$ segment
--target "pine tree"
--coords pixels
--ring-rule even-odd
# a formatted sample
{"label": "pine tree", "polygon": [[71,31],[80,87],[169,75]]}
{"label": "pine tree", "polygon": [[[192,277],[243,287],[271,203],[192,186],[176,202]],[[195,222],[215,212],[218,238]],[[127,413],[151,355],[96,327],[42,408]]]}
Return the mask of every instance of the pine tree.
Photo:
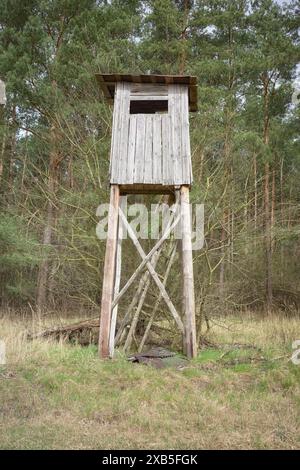
{"label": "pine tree", "polygon": [[260,119],[257,124],[260,130],[263,145],[261,156],[264,162],[264,224],[265,236],[266,300],[267,310],[271,310],[273,299],[273,281],[272,255],[274,215],[275,193],[275,166],[274,151],[270,142],[272,122],[275,116],[283,116],[287,104],[278,99],[287,83],[292,79],[299,56],[295,40],[295,11],[282,10],[280,6],[270,0],[258,0],[253,3],[253,8],[248,21],[248,38],[249,44],[246,50],[247,68],[250,77],[252,89],[251,94],[256,94],[259,98],[256,109],[259,113]]}

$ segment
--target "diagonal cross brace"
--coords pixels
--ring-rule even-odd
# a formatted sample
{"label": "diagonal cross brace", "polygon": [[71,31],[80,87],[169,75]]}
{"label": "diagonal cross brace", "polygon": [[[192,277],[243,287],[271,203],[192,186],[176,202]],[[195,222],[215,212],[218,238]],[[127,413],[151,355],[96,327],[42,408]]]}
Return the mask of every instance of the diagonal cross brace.
{"label": "diagonal cross brace", "polygon": [[[150,276],[149,270],[146,270],[140,280],[139,285],[133,297],[124,317],[123,318],[114,339],[116,346],[121,339],[123,332],[124,334],[124,329],[132,315],[133,309],[138,302],[141,295],[144,296],[144,291],[148,289],[147,280]],[[175,215],[177,208],[179,204],[178,199],[179,199],[177,191],[176,194],[176,203],[171,210],[171,216],[166,227],[167,230],[171,224],[174,220]],[[157,251],[152,255],[151,262],[154,268],[157,261],[160,255],[163,246],[161,245]],[[163,197],[165,201],[171,198],[168,196]],[[115,297],[117,296],[118,292],[115,292]],[[159,210],[158,205],[155,211]]]}
{"label": "diagonal cross brace", "polygon": [[[152,251],[159,243],[159,247],[160,246],[180,220],[181,216],[179,215],[169,229],[165,231],[164,235],[150,252],[147,256],[137,238],[133,230],[127,220],[121,209],[119,209],[119,213],[122,220],[130,236],[140,255],[143,260],[138,269],[140,271],[145,264],[151,276],[161,292],[161,294],[181,332],[184,332],[184,327],[180,317],[177,312],[163,284],[160,280],[154,268],[149,259],[153,255]],[[134,274],[138,273],[136,271]]]}
{"label": "diagonal cross brace", "polygon": [[[142,262],[123,287],[118,294],[114,299],[112,303],[112,309],[119,302],[128,289],[132,284],[138,275],[143,269],[147,263],[152,257],[153,255],[160,247],[178,223],[181,217],[180,214],[172,224],[170,220],[168,224],[164,234],[161,238],[150,251],[147,255],[143,252],[145,256]],[[122,212],[122,218],[128,226],[129,225],[125,216],[119,207],[119,211],[120,217]],[[177,208],[177,204],[175,206],[174,213],[175,215]],[[132,230],[130,226],[131,232]]]}

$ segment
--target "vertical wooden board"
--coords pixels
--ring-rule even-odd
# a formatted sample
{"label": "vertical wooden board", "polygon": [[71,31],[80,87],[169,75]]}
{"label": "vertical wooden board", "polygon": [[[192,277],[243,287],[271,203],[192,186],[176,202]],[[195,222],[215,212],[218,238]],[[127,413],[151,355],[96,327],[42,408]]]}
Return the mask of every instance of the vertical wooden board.
{"label": "vertical wooden board", "polygon": [[153,184],[153,137],[154,139],[153,130],[153,117],[156,115],[145,115],[145,157],[144,176],[143,180],[145,184],[146,183]]}
{"label": "vertical wooden board", "polygon": [[175,146],[174,117],[175,109],[174,89],[173,85],[170,85],[169,88],[169,129],[168,137],[169,141],[169,152],[167,178],[166,184],[174,184],[174,176],[175,154]]}
{"label": "vertical wooden board", "polygon": [[181,158],[182,178],[182,183],[186,182],[185,181],[186,165],[185,157],[186,153],[186,146],[184,140],[184,134],[183,130],[184,124],[184,115],[183,117],[184,110],[183,91],[183,87],[179,87],[179,94],[178,98],[180,105],[181,116],[180,117],[180,132],[181,152]]}
{"label": "vertical wooden board", "polygon": [[171,135],[170,134],[171,129],[170,122],[170,115],[162,115],[161,120],[161,125],[162,157],[162,184],[166,185],[171,184],[170,167],[170,161],[172,165],[170,150]]}
{"label": "vertical wooden board", "polygon": [[136,145],[136,140],[137,122],[136,115],[130,115],[129,120],[129,134],[128,141],[127,164],[127,175],[126,180],[127,184],[132,184],[134,180],[135,155]]}
{"label": "vertical wooden board", "polygon": [[111,151],[110,156],[110,183],[117,183],[117,176],[118,148],[118,137],[119,139],[118,133],[120,113],[120,107],[121,97],[120,99],[121,93],[118,84],[116,85],[113,116],[112,133]]}
{"label": "vertical wooden board", "polygon": [[120,129],[119,133],[120,139],[118,143],[118,184],[126,184],[127,174],[127,162],[128,146],[129,124],[129,115],[130,98],[131,84],[124,82],[122,84],[121,109],[120,107]]}
{"label": "vertical wooden board", "polygon": [[175,106],[173,89],[172,85],[169,85],[169,127],[168,131],[169,143],[169,148],[168,171],[168,179],[166,183],[169,184],[174,184],[174,158],[175,160],[174,153],[175,149],[174,142],[174,106]]}
{"label": "vertical wooden board", "polygon": [[169,88],[171,89],[173,105],[171,110],[172,128],[172,154],[174,165],[174,178],[173,180],[174,184],[178,184],[182,183],[182,169],[181,146],[181,112],[180,89],[180,85],[173,85]]}
{"label": "vertical wooden board", "polygon": [[125,89],[124,82],[117,83],[118,87],[119,108],[118,110],[119,116],[118,114],[117,128],[115,137],[116,141],[115,164],[114,170],[115,178],[114,182],[119,184],[119,178],[121,161],[122,145],[121,146],[122,140],[122,135],[124,116],[124,104],[125,92],[124,94]]}
{"label": "vertical wooden board", "polygon": [[185,136],[186,134],[186,129],[184,129],[186,125],[185,109],[184,96],[184,91],[183,87],[180,87],[180,92],[181,114],[181,136],[182,158],[182,183],[184,184],[188,182],[186,180],[188,171],[187,166],[188,162],[186,156],[187,158],[187,145]]}
{"label": "vertical wooden board", "polygon": [[119,183],[120,158],[121,150],[122,130],[123,126],[124,112],[124,96],[125,98],[124,89],[124,84],[125,83],[121,82],[116,84],[116,96],[117,106],[115,110],[116,114],[115,125],[113,131],[114,135],[113,136],[114,146],[112,168],[112,174],[111,183]]}
{"label": "vertical wooden board", "polygon": [[153,183],[163,183],[163,179],[162,156],[162,122],[164,115],[157,114],[153,116]]}
{"label": "vertical wooden board", "polygon": [[144,169],[144,162],[145,154],[144,150],[145,132],[145,117],[142,113],[136,116],[137,120],[136,141],[135,155],[134,176],[134,183],[143,183]]}
{"label": "vertical wooden board", "polygon": [[182,108],[181,93],[182,87],[181,85],[177,85],[177,108],[176,119],[178,132],[177,135],[178,136],[177,145],[178,152],[177,154],[178,174],[178,178],[180,177],[182,182],[183,174],[183,160],[182,156],[183,152],[182,145],[182,114],[183,110]]}
{"label": "vertical wooden board", "polygon": [[181,130],[182,154],[183,176],[183,183],[187,184],[191,184],[192,180],[192,176],[191,153],[190,146],[189,123],[189,119],[188,88],[183,86],[182,85],[180,94],[181,102],[181,111],[182,121]]}
{"label": "vertical wooden board", "polygon": [[167,130],[169,138],[168,165],[168,179],[167,184],[173,185],[174,183],[174,135],[173,116],[169,114],[168,119],[168,123]]}

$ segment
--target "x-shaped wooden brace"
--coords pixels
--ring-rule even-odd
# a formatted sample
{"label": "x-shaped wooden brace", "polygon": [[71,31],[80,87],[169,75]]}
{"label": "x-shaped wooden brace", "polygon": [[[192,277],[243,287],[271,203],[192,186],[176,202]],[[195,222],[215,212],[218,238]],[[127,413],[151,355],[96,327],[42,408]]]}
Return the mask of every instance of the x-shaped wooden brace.
{"label": "x-shaped wooden brace", "polygon": [[127,220],[121,208],[119,206],[119,214],[122,222],[142,259],[142,261],[139,266],[121,290],[116,296],[112,304],[112,309],[114,308],[134,281],[138,275],[146,265],[146,267],[161,292],[161,294],[171,313],[177,325],[181,332],[184,332],[184,327],[180,317],[177,312],[175,307],[170,298],[164,286],[154,268],[151,262],[151,259],[153,255],[160,247],[177,225],[181,218],[180,214],[175,218],[177,208],[179,204],[175,204],[173,215],[173,218],[170,219],[165,231],[160,240],[155,245],[147,255],[146,255],[133,230]]}

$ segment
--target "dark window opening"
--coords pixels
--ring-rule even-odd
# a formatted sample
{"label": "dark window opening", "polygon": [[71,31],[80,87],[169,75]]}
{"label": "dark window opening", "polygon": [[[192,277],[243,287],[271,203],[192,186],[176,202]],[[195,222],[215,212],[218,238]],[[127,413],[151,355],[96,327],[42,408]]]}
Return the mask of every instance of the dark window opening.
{"label": "dark window opening", "polygon": [[168,111],[168,100],[131,100],[130,103],[130,114],[148,114],[163,113],[167,113]]}

